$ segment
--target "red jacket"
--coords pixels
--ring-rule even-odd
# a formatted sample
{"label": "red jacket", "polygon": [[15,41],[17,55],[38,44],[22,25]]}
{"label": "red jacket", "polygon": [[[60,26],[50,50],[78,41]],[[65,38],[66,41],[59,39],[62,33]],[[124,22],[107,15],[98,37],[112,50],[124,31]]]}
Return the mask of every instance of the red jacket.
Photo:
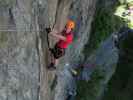
{"label": "red jacket", "polygon": [[66,49],[68,46],[69,45],[72,43],[73,39],[73,33],[72,32],[68,33],[65,33],[65,31],[63,31],[63,36],[67,37],[66,38],[66,41],[62,40],[60,40],[57,42],[57,46],[60,48]]}

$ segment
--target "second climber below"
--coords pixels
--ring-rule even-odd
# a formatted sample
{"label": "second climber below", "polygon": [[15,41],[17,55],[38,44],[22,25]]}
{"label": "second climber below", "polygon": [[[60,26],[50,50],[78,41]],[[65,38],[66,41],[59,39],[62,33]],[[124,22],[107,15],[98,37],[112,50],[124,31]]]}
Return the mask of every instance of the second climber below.
{"label": "second climber below", "polygon": [[56,69],[56,65],[57,66],[59,61],[58,61],[60,57],[64,56],[65,55],[65,51],[72,42],[73,40],[73,33],[74,35],[73,30],[75,27],[75,22],[72,20],[68,20],[65,26],[65,27],[62,32],[58,32],[55,30],[53,30],[48,34],[58,39],[58,41],[55,45],[54,48],[50,49],[50,51],[52,55],[51,54],[52,58],[51,56],[51,62],[49,66],[47,67],[50,69]]}

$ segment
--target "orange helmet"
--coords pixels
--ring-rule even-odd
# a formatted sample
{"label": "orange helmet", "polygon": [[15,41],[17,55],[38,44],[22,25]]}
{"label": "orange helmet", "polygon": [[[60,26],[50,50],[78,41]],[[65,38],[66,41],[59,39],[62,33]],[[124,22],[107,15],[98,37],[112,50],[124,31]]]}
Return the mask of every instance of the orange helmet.
{"label": "orange helmet", "polygon": [[71,20],[68,20],[66,26],[66,28],[70,29],[74,29],[75,25],[75,22]]}

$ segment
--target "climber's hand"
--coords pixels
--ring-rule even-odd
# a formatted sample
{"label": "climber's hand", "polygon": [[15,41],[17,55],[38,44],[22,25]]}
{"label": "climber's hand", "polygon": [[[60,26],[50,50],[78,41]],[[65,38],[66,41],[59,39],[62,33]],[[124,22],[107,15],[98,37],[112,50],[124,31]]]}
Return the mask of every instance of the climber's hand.
{"label": "climber's hand", "polygon": [[52,31],[50,27],[45,29],[47,33],[50,33]]}

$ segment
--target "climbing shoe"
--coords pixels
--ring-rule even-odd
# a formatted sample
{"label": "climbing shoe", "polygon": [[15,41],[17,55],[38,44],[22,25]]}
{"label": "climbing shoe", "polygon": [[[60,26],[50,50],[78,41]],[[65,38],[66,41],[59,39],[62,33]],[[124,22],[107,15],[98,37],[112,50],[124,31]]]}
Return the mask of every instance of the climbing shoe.
{"label": "climbing shoe", "polygon": [[55,63],[51,63],[47,68],[50,70],[55,70],[56,68],[54,64]]}

